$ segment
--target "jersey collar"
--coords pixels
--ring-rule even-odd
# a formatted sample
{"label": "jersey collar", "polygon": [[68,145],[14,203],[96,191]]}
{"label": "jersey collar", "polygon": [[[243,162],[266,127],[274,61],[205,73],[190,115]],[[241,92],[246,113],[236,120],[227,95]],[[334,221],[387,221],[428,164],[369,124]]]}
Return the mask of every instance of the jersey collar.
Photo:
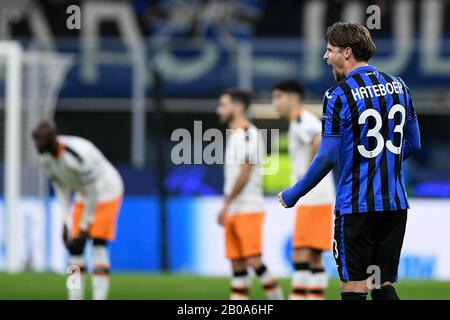
{"label": "jersey collar", "polygon": [[250,125],[251,124],[247,121],[245,122],[240,126],[236,128],[235,127],[235,131],[239,130],[240,129],[244,130],[244,131],[248,129],[249,129]]}
{"label": "jersey collar", "polygon": [[364,72],[368,72],[373,71],[373,72],[377,71],[377,68],[371,65],[367,65],[369,66],[362,66],[357,68],[353,70],[349,73],[347,74],[346,78],[348,78],[354,75],[355,74]]}

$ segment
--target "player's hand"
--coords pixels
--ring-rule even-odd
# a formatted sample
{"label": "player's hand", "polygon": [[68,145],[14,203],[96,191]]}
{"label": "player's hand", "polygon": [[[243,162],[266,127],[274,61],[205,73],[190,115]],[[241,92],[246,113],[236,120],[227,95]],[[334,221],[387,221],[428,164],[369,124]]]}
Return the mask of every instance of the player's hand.
{"label": "player's hand", "polygon": [[76,255],[80,255],[83,253],[88,237],[88,232],[84,230],[81,230],[78,236],[70,241],[70,242],[67,247],[72,254]]}
{"label": "player's hand", "polygon": [[278,197],[277,195],[278,200],[280,203],[284,208],[288,208],[288,207],[283,198],[282,197],[282,192],[278,193]]}
{"label": "player's hand", "polygon": [[226,217],[228,209],[227,207],[223,207],[219,212],[217,219],[217,221],[220,226],[224,226],[225,224]]}
{"label": "player's hand", "polygon": [[63,242],[67,249],[69,245],[69,233],[68,228],[64,223],[63,228],[63,232],[62,236]]}

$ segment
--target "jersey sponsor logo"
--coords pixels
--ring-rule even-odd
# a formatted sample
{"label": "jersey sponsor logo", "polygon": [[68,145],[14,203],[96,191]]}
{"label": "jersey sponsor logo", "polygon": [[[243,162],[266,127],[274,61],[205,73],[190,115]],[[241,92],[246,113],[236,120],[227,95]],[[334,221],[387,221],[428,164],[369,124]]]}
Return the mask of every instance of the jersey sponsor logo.
{"label": "jersey sponsor logo", "polygon": [[330,120],[331,119],[331,115],[327,114],[324,113],[323,115],[322,113],[321,120]]}

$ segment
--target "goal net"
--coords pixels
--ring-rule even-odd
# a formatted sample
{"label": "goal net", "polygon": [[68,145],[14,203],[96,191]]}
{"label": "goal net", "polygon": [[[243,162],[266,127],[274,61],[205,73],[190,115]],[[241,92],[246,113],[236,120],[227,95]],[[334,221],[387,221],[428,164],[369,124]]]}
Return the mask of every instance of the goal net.
{"label": "goal net", "polygon": [[0,151],[1,173],[0,192],[1,199],[0,230],[0,270],[5,270],[13,272],[25,270],[42,271],[52,269],[49,265],[48,242],[49,225],[48,220],[52,218],[48,214],[48,198],[49,184],[43,170],[39,167],[37,155],[31,136],[32,131],[38,123],[44,120],[54,122],[54,115],[60,90],[69,71],[73,64],[73,59],[70,55],[51,52],[46,52],[30,50],[25,51],[18,42],[8,41],[0,41]]}

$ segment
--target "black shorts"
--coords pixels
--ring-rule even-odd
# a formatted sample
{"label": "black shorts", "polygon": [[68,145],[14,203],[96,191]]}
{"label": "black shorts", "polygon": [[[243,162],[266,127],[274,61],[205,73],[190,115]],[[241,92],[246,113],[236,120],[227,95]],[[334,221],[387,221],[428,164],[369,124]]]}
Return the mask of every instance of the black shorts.
{"label": "black shorts", "polygon": [[379,274],[381,283],[388,281],[393,282],[397,281],[398,268],[405,231],[407,218],[407,210],[400,210],[398,211],[392,211],[360,213],[341,215],[337,215],[335,219],[335,228],[333,246],[333,253],[336,263],[341,281],[358,281],[365,280],[374,274],[374,270],[379,267]]}

